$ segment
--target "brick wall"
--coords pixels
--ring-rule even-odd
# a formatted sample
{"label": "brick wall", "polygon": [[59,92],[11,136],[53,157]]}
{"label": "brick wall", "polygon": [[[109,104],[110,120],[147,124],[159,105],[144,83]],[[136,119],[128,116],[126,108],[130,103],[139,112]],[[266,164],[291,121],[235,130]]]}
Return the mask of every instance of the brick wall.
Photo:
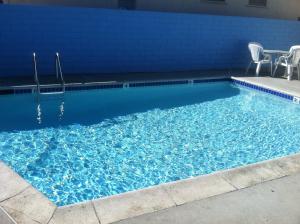
{"label": "brick wall", "polygon": [[64,73],[149,72],[156,72],[207,69],[221,69],[245,67],[249,59],[247,43],[253,41],[261,42],[266,48],[279,49],[288,49],[291,45],[300,44],[300,22],[242,17],[232,17],[192,14],[161,13],[151,12],[77,8],[28,6],[0,5],[0,76],[23,75],[33,75],[32,60],[32,52],[36,52],[38,56],[38,67],[41,75],[54,73],[54,55],[56,51],[60,52]]}

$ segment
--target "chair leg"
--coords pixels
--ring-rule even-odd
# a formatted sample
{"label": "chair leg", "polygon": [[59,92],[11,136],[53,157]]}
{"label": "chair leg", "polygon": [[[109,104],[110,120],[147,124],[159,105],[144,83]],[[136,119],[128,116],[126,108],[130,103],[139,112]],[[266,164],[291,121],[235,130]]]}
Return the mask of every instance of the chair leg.
{"label": "chair leg", "polygon": [[261,67],[261,63],[260,61],[257,65],[256,72],[256,76],[259,76],[259,74]]}
{"label": "chair leg", "polygon": [[253,61],[251,61],[248,66],[246,70],[246,73],[244,74],[248,75],[249,69],[251,68],[252,62]]}
{"label": "chair leg", "polygon": [[287,77],[288,75],[287,80],[290,81],[291,80],[293,73],[293,67],[290,65],[288,65],[287,70]]}
{"label": "chair leg", "polygon": [[288,71],[287,67],[285,67],[284,76],[284,78],[287,78],[288,77],[287,73],[288,75]]}
{"label": "chair leg", "polygon": [[277,69],[278,69],[278,64],[276,64],[274,71],[272,75],[272,77],[275,77]]}
{"label": "chair leg", "polygon": [[270,73],[272,77],[273,75],[273,62],[271,60],[270,65],[270,72],[272,73]]}

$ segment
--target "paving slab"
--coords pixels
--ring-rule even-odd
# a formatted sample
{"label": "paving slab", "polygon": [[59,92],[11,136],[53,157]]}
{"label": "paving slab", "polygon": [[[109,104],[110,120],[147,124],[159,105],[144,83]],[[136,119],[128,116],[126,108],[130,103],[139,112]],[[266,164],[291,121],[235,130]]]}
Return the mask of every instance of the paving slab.
{"label": "paving slab", "polygon": [[0,224],[17,224],[8,214],[1,206],[0,209]]}
{"label": "paving slab", "polygon": [[211,175],[207,175],[193,178],[185,180],[175,182],[163,185],[163,186],[172,198],[175,201],[176,205],[181,205],[185,203],[201,199],[236,190],[237,189],[223,179],[219,174],[213,174]]}
{"label": "paving slab", "polygon": [[0,202],[14,196],[24,190],[29,186],[29,183],[28,183],[16,173],[7,166],[2,162],[0,160]]}
{"label": "paving slab", "polygon": [[283,173],[286,175],[291,175],[300,172],[300,155],[299,153],[297,154],[281,158],[273,161],[281,168]]}
{"label": "paving slab", "polygon": [[282,167],[279,167],[277,163],[271,160],[272,161],[268,161],[242,167],[233,169],[223,173],[222,176],[230,183],[237,188],[240,189],[255,185],[267,181],[275,179],[282,177],[286,175],[281,168]]}
{"label": "paving slab", "polygon": [[[48,222],[52,216],[56,208],[56,206],[52,203],[42,194],[36,190],[32,187],[28,187],[26,190],[15,196],[9,199],[4,201],[0,204],[8,213],[13,219],[18,220],[23,220],[23,217],[27,217],[32,220],[43,224]],[[27,223],[25,222],[20,222],[21,223]]]}
{"label": "paving slab", "polygon": [[97,216],[96,215],[92,202],[87,202],[89,203],[82,203],[70,206],[59,207],[55,212],[52,218],[49,223],[50,224],[100,224],[100,223]]}
{"label": "paving slab", "polygon": [[[32,218],[21,212],[7,207],[3,207],[3,208],[13,219],[18,224],[41,224],[38,222],[33,220]],[[2,224],[1,221],[0,223]]]}
{"label": "paving slab", "polygon": [[175,206],[174,202],[165,190],[160,186],[154,187],[137,191],[122,194],[106,198],[93,201],[96,211],[100,220],[101,224],[105,224],[115,222],[124,219],[163,209]]}
{"label": "paving slab", "polygon": [[203,224],[259,224],[300,224],[300,174],[297,174],[266,182],[247,188],[213,197],[189,203],[179,206],[129,219],[118,222],[115,224]]}

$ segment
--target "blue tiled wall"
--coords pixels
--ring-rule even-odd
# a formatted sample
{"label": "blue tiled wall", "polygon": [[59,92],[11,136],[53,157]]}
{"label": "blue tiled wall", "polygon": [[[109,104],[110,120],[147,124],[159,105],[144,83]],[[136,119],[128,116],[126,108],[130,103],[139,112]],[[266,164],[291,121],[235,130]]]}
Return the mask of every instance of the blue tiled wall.
{"label": "blue tiled wall", "polygon": [[61,53],[64,73],[94,73],[117,72],[151,72],[185,70],[212,69],[219,69],[241,67],[245,67],[249,59],[247,43],[253,41],[261,42],[266,48],[279,49],[288,49],[291,45],[300,44],[300,22],[240,17],[230,17],[194,14],[161,13],[151,12],[75,8],[0,5],[0,76],[25,75],[32,75],[32,52],[34,51],[38,53],[39,70],[41,74],[49,74],[54,72],[54,53],[57,51]]}

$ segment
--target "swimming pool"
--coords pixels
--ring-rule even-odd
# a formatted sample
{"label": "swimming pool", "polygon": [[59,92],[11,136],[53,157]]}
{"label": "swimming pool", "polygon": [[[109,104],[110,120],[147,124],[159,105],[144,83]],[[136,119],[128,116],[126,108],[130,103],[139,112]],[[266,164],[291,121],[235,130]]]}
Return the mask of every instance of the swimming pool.
{"label": "swimming pool", "polygon": [[33,94],[25,94],[0,96],[1,113],[0,120],[0,158],[35,187],[45,194],[50,200],[60,206],[116,194],[168,182],[244,165],[300,152],[300,106],[281,98],[242,87],[228,81],[209,83],[112,89],[66,92],[65,97],[53,96],[43,96],[38,104]]}

